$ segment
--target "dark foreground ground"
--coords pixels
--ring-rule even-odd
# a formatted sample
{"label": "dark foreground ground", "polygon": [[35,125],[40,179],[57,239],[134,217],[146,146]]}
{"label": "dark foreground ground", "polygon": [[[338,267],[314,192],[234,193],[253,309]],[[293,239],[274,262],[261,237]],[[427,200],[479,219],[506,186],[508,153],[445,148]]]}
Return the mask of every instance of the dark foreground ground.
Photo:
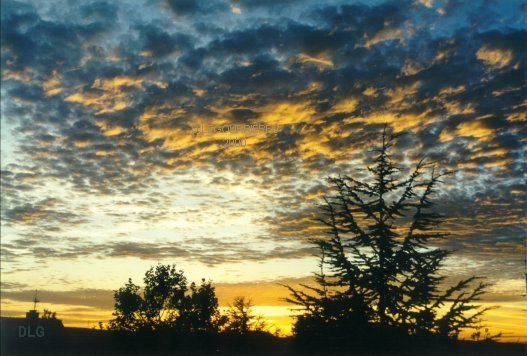
{"label": "dark foreground ground", "polygon": [[401,345],[392,348],[383,344],[366,347],[326,348],[322,349],[311,345],[307,347],[290,338],[278,338],[266,333],[253,333],[244,337],[233,335],[179,335],[158,333],[141,335],[80,328],[68,328],[38,336],[37,332],[29,333],[21,337],[18,331],[2,329],[1,356],[22,355],[157,355],[278,355],[366,355],[381,356],[396,355],[419,356],[431,355],[466,356],[502,356],[513,355],[526,356],[526,344],[460,341],[453,343],[436,343],[432,345]]}

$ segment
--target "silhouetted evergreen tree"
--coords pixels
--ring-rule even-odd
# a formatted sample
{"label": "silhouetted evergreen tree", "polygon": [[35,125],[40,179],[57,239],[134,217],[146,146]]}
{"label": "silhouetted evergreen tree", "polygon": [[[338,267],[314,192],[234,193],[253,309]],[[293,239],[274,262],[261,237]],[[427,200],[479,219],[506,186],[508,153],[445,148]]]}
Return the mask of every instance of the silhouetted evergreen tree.
{"label": "silhouetted evergreen tree", "polygon": [[470,291],[470,285],[478,278],[474,277],[459,282],[444,291],[440,287],[445,278],[437,273],[450,251],[431,247],[430,242],[444,237],[448,234],[435,230],[444,218],[434,210],[432,198],[442,177],[451,172],[438,172],[434,165],[423,160],[419,161],[406,178],[401,169],[395,165],[389,153],[397,137],[388,133],[386,127],[382,134],[380,147],[374,149],[374,165],[366,168],[370,176],[362,181],[349,176],[342,176],[327,179],[335,192],[324,198],[326,203],[321,206],[322,216],[319,221],[326,226],[327,237],[313,240],[320,250],[320,271],[315,276],[318,287],[303,286],[307,291],[296,290],[288,286],[292,294],[288,301],[302,307],[304,313],[297,317],[294,329],[296,336],[319,339],[329,338],[336,340],[366,339],[373,341],[390,336],[395,339],[403,335],[439,335],[456,338],[461,329],[476,326],[480,316],[489,308],[482,309],[473,304],[484,291],[486,284],[480,283]]}

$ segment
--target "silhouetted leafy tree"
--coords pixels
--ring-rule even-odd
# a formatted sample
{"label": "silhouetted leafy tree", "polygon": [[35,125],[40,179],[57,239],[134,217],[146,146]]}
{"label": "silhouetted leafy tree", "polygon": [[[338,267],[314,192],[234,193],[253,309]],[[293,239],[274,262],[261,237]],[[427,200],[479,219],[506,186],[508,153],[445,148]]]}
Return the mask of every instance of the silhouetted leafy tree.
{"label": "silhouetted leafy tree", "polygon": [[115,304],[114,319],[110,321],[109,328],[113,329],[133,331],[144,330],[154,330],[162,328],[169,328],[184,332],[207,331],[216,331],[221,320],[218,309],[218,303],[212,283],[203,281],[198,288],[193,282],[188,289],[186,278],[181,270],[177,270],[175,265],[163,265],[159,264],[146,272],[144,279],[144,287],[141,294],[140,287],[134,284],[131,279],[122,287],[114,293]]}
{"label": "silhouetted leafy tree", "polygon": [[321,205],[322,216],[319,220],[326,228],[327,237],[313,240],[320,250],[320,271],[315,276],[318,287],[303,286],[307,291],[298,290],[288,287],[293,295],[285,300],[303,307],[304,313],[298,316],[294,328],[296,335],[326,337],[350,337],[352,333],[360,337],[372,331],[392,331],[391,335],[440,335],[456,338],[461,329],[475,326],[488,308],[481,308],[473,304],[484,292],[486,284],[480,283],[472,290],[468,290],[475,277],[463,280],[443,291],[440,287],[445,278],[437,273],[450,251],[429,246],[430,240],[444,238],[446,233],[435,230],[444,218],[432,209],[434,205],[432,198],[441,179],[451,172],[438,172],[433,164],[420,160],[408,176],[404,177],[402,170],[394,164],[389,152],[397,137],[388,133],[386,127],[382,134],[380,147],[374,149],[374,165],[367,168],[369,178],[359,180],[349,176],[341,176],[327,179],[335,192],[324,198],[325,204]]}
{"label": "silhouetted leafy tree", "polygon": [[190,288],[190,294],[185,296],[182,306],[180,315],[177,321],[178,329],[190,332],[217,332],[220,327],[226,322],[225,317],[221,316],[218,309],[218,300],[215,294],[215,289],[210,281],[206,282],[203,278],[199,288],[195,283],[191,283]]}
{"label": "silhouetted leafy tree", "polygon": [[258,315],[254,315],[252,311],[252,300],[247,300],[242,296],[236,296],[227,313],[228,319],[225,328],[226,331],[242,335],[246,335],[250,331],[264,331],[266,324],[262,317]]}
{"label": "silhouetted leafy tree", "polygon": [[155,328],[160,325],[167,326],[173,326],[182,309],[187,289],[187,280],[184,276],[183,271],[177,270],[175,265],[163,265],[159,264],[154,268],[152,268],[146,272],[144,279],[143,304],[142,302],[143,312],[148,326]]}
{"label": "silhouetted leafy tree", "polygon": [[130,278],[125,286],[114,292],[114,298],[115,302],[114,306],[115,310],[113,314],[115,318],[109,322],[109,328],[113,329],[133,331],[139,330],[146,322],[143,310],[144,303],[142,298],[139,293],[140,287],[134,284]]}

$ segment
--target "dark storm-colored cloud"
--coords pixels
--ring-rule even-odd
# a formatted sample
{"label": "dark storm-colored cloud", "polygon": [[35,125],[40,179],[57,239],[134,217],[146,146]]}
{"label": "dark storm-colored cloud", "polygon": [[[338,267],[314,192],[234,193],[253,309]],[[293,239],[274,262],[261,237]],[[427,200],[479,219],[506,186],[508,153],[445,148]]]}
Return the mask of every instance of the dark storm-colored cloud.
{"label": "dark storm-colored cloud", "polygon": [[46,21],[41,18],[33,6],[15,2],[4,2],[2,8],[2,64],[8,64],[9,70],[22,70],[29,67],[41,74],[48,74],[60,64],[67,67],[75,65],[80,60],[82,53],[82,42],[90,40],[105,30],[101,23],[95,22],[86,25],[82,24]]}
{"label": "dark storm-colored cloud", "polygon": [[[290,95],[304,88],[308,82],[304,78],[317,80],[321,78],[333,87],[336,83],[342,92],[337,91],[333,97],[355,94],[359,91],[354,87],[350,88],[345,78],[349,76],[357,78],[353,84],[363,90],[360,85],[370,84],[371,75],[357,69],[362,68],[362,64],[356,61],[353,51],[350,56],[345,56],[352,33],[363,33],[360,37],[363,42],[365,35],[371,37],[376,34],[375,30],[367,31],[362,30],[332,31],[330,36],[328,29],[311,29],[310,26],[291,23],[285,29],[269,26],[229,33],[224,39],[213,41],[204,48],[208,53],[204,58],[221,57],[222,51],[224,56],[246,54],[254,58],[249,66],[233,66],[223,71],[219,77],[212,77],[213,81],[209,84],[210,92],[214,91],[213,84],[216,78],[216,85],[229,87],[232,93],[255,93],[263,98],[246,102],[247,105],[261,104],[263,100],[272,100],[282,94]],[[280,62],[270,56],[262,56],[262,52],[268,50],[275,45],[283,53],[299,52],[312,54],[328,51],[335,58],[342,54],[351,64],[328,73],[321,74],[309,69],[298,67],[298,71],[283,70]],[[415,93],[414,97],[429,96],[442,88],[431,89],[430,82],[437,82],[437,78],[446,76],[439,66],[433,77],[426,73],[415,75],[411,78],[390,83],[383,80],[373,85],[387,85],[394,88],[409,81],[424,80],[423,91]],[[155,35],[148,35],[155,27],[139,27],[139,33],[146,38],[154,36],[153,43],[146,42],[145,48],[152,48],[155,55],[157,46],[170,54],[172,45],[178,42],[163,31],[156,29]],[[363,11],[350,12],[365,16],[367,24],[377,22],[373,19],[379,16],[385,20],[398,19],[403,11],[392,5],[379,8],[358,7]],[[226,98],[214,93],[207,94],[201,99],[189,97],[188,103],[205,103],[210,99],[212,103],[225,104]],[[128,119],[121,125],[128,128],[136,122],[139,112],[137,110],[118,112],[114,114]],[[322,90],[308,98],[325,104],[328,109],[336,99],[328,97],[328,90]],[[378,71],[393,76],[398,75],[399,71],[385,65],[385,68],[379,67]],[[179,126],[177,119],[162,124],[152,123],[156,129],[162,127],[168,129],[174,125]],[[369,68],[375,62],[371,56],[382,54],[373,48],[365,59]],[[396,57],[404,58],[415,50],[400,51],[392,46],[392,51]],[[379,95],[379,100],[373,105],[385,105],[388,98]],[[272,86],[276,95],[269,94],[263,97],[263,92]],[[111,121],[118,126],[118,121],[103,118],[105,114],[100,114],[99,121]],[[139,101],[135,107],[141,109],[148,103]],[[170,83],[168,90],[179,90]],[[207,66],[204,66],[204,75],[209,75]],[[322,116],[325,105],[319,105]],[[370,99],[363,99],[366,108]],[[481,76],[481,72],[474,72],[475,77]],[[462,66],[469,67],[468,63],[463,62]],[[412,113],[411,109],[406,109],[405,113]],[[164,47],[154,43],[165,43]],[[460,73],[457,69],[449,71]],[[345,10],[339,10],[346,15]],[[161,36],[157,41],[155,36]],[[167,92],[165,89],[157,92]]]}
{"label": "dark storm-colored cloud", "polygon": [[154,25],[148,24],[150,25],[137,25],[137,31],[139,34],[142,45],[141,46],[141,51],[147,51],[148,54],[156,58],[167,55],[176,51],[187,51],[192,48],[192,39],[187,35],[179,33],[174,35],[171,35]]}
{"label": "dark storm-colored cloud", "polygon": [[234,0],[233,3],[247,9],[257,8],[264,7],[281,7],[286,6],[297,3],[300,1],[298,0],[264,0],[260,1],[242,0]]}
{"label": "dark storm-colored cloud", "polygon": [[79,10],[79,12],[83,20],[94,21],[102,21],[106,22],[110,24],[118,19],[118,8],[117,4],[111,3],[104,1],[96,1],[91,3],[82,5]]}
{"label": "dark storm-colored cloud", "polygon": [[226,11],[228,8],[228,2],[224,1],[217,1],[213,2],[202,0],[162,0],[162,3],[166,6],[177,16],[190,16],[194,15],[201,14],[213,13],[221,11]]}

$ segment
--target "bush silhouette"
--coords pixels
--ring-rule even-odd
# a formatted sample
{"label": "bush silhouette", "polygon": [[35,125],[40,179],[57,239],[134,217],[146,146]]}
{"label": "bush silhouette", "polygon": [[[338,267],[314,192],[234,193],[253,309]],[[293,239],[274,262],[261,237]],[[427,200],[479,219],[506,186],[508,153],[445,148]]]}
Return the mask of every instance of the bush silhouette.
{"label": "bush silhouette", "polygon": [[42,317],[40,318],[45,319],[57,319],[57,313],[52,311],[48,309],[44,309],[43,312]]}

